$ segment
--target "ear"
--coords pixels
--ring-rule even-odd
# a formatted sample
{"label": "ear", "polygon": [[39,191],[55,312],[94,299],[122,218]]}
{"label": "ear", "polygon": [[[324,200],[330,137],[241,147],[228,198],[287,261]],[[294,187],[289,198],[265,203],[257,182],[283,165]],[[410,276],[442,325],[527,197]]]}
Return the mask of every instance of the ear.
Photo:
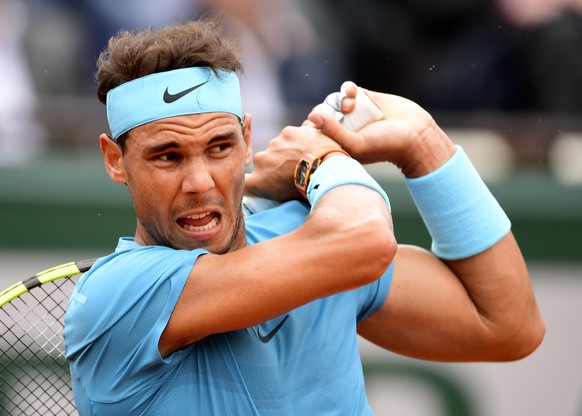
{"label": "ear", "polygon": [[246,113],[243,118],[243,138],[247,148],[245,158],[245,165],[249,166],[252,162],[252,124],[251,115],[248,113]]}
{"label": "ear", "polygon": [[111,179],[116,182],[125,184],[127,182],[127,178],[122,151],[118,144],[113,141],[107,134],[101,134],[99,138],[100,140],[100,147],[103,154],[106,169]]}

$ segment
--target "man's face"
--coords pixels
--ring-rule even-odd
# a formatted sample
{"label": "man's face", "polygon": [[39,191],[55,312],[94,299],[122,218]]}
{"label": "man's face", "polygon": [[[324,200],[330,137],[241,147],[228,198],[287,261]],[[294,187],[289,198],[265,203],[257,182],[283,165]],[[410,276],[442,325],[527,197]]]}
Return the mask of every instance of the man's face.
{"label": "man's face", "polygon": [[224,253],[246,245],[241,203],[244,187],[245,166],[251,162],[250,121],[246,122],[244,136],[238,117],[225,113],[209,113],[168,118],[151,122],[133,129],[126,142],[125,154],[118,156],[121,176],[113,180],[126,183],[132,197],[138,221],[135,241],[144,245],[161,245],[181,249],[204,248],[214,253]]}

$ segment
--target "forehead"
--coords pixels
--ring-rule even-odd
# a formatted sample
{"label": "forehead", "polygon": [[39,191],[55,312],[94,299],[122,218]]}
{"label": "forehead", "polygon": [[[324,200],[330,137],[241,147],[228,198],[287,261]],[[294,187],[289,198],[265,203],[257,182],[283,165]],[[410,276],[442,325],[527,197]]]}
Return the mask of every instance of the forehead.
{"label": "forehead", "polygon": [[178,141],[178,143],[206,143],[217,138],[223,138],[242,139],[242,128],[238,117],[228,113],[220,113],[208,113],[177,116],[153,121],[137,127],[131,130],[129,137],[132,144],[139,147],[158,144],[165,141]]}

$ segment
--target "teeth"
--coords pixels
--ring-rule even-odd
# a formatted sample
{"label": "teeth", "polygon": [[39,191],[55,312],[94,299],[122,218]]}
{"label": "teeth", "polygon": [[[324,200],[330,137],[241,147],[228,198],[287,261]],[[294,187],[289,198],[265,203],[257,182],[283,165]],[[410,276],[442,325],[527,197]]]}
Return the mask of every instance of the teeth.
{"label": "teeth", "polygon": [[[183,229],[184,228],[191,232],[197,232],[209,230],[214,227],[215,227],[218,221],[218,220],[215,216],[209,223],[204,226],[183,225]],[[201,217],[197,216],[190,216],[187,218],[198,219],[203,217],[209,214],[206,214]]]}
{"label": "teeth", "polygon": [[186,218],[191,219],[200,219],[205,217],[211,214],[211,212],[208,212],[200,214],[195,214],[186,216]]}

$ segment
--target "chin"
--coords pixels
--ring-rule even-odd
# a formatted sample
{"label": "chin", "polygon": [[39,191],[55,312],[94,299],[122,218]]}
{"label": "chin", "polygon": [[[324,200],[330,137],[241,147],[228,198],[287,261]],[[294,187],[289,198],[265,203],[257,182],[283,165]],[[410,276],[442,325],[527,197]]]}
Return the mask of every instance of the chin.
{"label": "chin", "polygon": [[173,248],[177,249],[188,250],[204,249],[213,254],[224,254],[231,251],[229,245],[222,243],[218,243],[206,240],[207,241],[190,241],[182,242],[173,247]]}

